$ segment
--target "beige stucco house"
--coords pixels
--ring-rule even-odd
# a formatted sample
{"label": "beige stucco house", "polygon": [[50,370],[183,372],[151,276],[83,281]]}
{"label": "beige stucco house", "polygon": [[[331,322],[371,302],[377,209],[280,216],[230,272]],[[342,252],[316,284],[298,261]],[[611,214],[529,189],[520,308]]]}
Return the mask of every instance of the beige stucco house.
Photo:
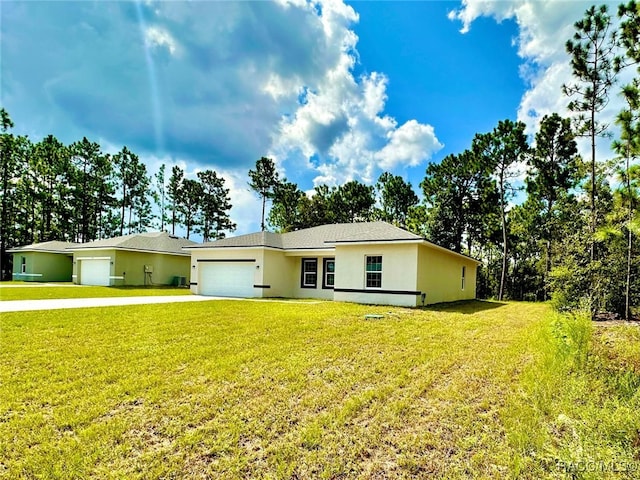
{"label": "beige stucco house", "polygon": [[10,249],[6,251],[12,254],[13,260],[13,266],[12,279],[16,280],[42,282],[70,282],[72,279],[72,254],[68,249],[78,244],[60,241],[49,241]]}
{"label": "beige stucco house", "polygon": [[262,232],[228,238],[184,248],[191,253],[191,289],[193,293],[212,296],[314,298],[370,304],[414,306],[476,298],[476,270],[480,262],[436,245],[416,235],[384,222],[325,225],[282,234]]}
{"label": "beige stucco house", "polygon": [[121,286],[188,284],[191,271],[189,253],[183,250],[183,247],[196,245],[196,242],[172,236],[165,232],[150,232],[123,236],[95,241],[77,245],[70,249],[73,254],[73,270],[72,277],[74,283],[86,285]]}

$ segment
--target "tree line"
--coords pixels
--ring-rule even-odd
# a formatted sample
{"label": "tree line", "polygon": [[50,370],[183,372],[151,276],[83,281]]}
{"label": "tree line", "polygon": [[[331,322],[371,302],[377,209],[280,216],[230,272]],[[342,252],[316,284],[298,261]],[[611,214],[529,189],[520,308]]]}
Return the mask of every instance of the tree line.
{"label": "tree line", "polygon": [[26,136],[14,135],[9,131],[15,126],[4,107],[0,111],[1,128],[0,139],[0,172],[2,180],[0,195],[0,256],[2,263],[2,280],[11,278],[11,259],[6,250],[13,247],[54,240],[84,242],[141,232],[151,229],[170,230],[173,235],[177,227],[185,227],[187,238],[194,233],[201,233],[206,240],[224,237],[225,231],[234,230],[235,226],[228,215],[231,207],[229,192],[224,179],[212,170],[198,172],[196,179],[186,179],[180,166],[173,166],[168,179],[164,163],[154,175],[150,175],[145,164],[125,146],[117,153],[112,155],[102,152],[100,145],[85,138],[66,146],[51,134],[37,142],[33,142]]}
{"label": "tree line", "polygon": [[[594,316],[605,311],[628,319],[640,303],[640,264],[637,241],[640,230],[638,204],[640,197],[640,79],[640,4],[634,1],[618,6],[619,27],[615,30],[607,5],[589,8],[575,25],[575,34],[565,45],[570,57],[573,80],[562,87],[572,118],[564,118],[556,113],[543,117],[533,139],[526,136],[524,123],[505,119],[490,132],[475,135],[469,148],[428,166],[420,186],[424,198],[420,203],[412,185],[386,171],[372,187],[354,180],[339,186],[318,185],[309,197],[295,184],[279,178],[272,160],[263,157],[249,173],[251,186],[263,199],[262,229],[265,225],[264,201],[273,200],[267,221],[274,229],[284,232],[328,223],[385,220],[424,236],[439,245],[483,260],[478,283],[478,296],[524,300],[552,300],[559,309],[588,308]],[[615,158],[599,159],[596,154],[597,139],[610,140],[610,129],[599,119],[612,94],[621,94],[627,105],[615,118],[620,134],[612,143]],[[632,81],[615,91],[617,75],[624,69],[633,70]],[[583,136],[589,140],[591,154],[585,159],[579,156],[576,140]]]}
{"label": "tree line", "polygon": [[383,220],[405,227],[408,213],[411,207],[417,205],[419,200],[410,183],[406,182],[402,177],[386,172],[380,176],[375,186],[366,185],[356,180],[337,186],[320,185],[315,187],[311,195],[307,195],[296,184],[280,178],[274,163],[270,158],[263,157],[257,161],[255,170],[249,170],[249,186],[262,198],[262,217],[261,222],[262,230],[266,230],[265,215],[265,205],[268,198],[272,203],[266,222],[278,232],[287,232],[326,224],[362,222],[374,220]]}
{"label": "tree line", "polygon": [[[261,228],[285,232],[324,224],[384,220],[421,235],[437,244],[482,260],[484,266],[479,270],[478,296],[485,298],[552,301],[560,309],[587,308],[595,315],[606,311],[628,319],[640,303],[640,257],[638,253],[640,182],[640,45],[640,4],[633,0],[618,7],[619,26],[615,29],[607,6],[590,7],[575,25],[575,34],[565,44],[574,78],[557,93],[566,95],[571,119],[554,113],[543,118],[536,133],[529,139],[523,123],[505,119],[489,132],[476,134],[468,149],[429,165],[420,186],[423,201],[404,178],[385,171],[372,186],[353,180],[338,186],[318,185],[309,196],[294,183],[280,177],[273,161],[263,156],[248,173],[248,185],[262,200]],[[220,238],[236,228],[228,214],[232,204],[223,178],[210,169],[189,180],[179,166],[173,166],[167,179],[164,164],[152,177],[137,156],[125,147],[115,155],[102,154],[99,146],[85,138],[66,147],[51,135],[37,143],[8,132],[13,125],[6,111],[2,108],[1,161],[2,177],[0,234],[3,265],[7,265],[7,247],[54,239],[83,242],[154,228],[175,232],[176,226],[185,228],[187,237],[201,232],[205,241]],[[626,104],[616,117],[619,135],[611,142],[610,126],[600,120],[611,95],[621,95]],[[615,158],[598,159],[596,146],[599,139],[610,141]],[[588,158],[579,157],[576,140],[585,136],[591,146]],[[617,86],[617,76],[623,70],[634,72],[628,84]],[[153,214],[152,201],[161,214]]]}

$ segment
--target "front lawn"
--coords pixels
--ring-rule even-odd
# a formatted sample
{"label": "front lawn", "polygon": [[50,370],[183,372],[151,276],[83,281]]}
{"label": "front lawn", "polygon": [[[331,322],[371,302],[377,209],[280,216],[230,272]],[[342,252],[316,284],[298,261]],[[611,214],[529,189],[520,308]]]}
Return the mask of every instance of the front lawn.
{"label": "front lawn", "polygon": [[[542,304],[473,302],[423,310],[334,303],[305,304],[231,301],[151,305],[3,314],[0,320],[0,477],[15,478],[289,478],[634,478],[640,469],[638,410],[640,406],[640,340],[632,326],[593,336],[591,324],[579,318],[560,318]],[[385,315],[381,320],[364,320],[368,313]]]}
{"label": "front lawn", "polygon": [[56,285],[35,285],[30,282],[24,282],[20,284],[16,282],[9,282],[7,286],[0,285],[0,300],[4,301],[19,300],[82,298],[118,297],[125,296],[153,296],[176,295],[186,295],[190,294],[190,289],[182,287],[112,287],[90,286],[82,286],[70,284]]}

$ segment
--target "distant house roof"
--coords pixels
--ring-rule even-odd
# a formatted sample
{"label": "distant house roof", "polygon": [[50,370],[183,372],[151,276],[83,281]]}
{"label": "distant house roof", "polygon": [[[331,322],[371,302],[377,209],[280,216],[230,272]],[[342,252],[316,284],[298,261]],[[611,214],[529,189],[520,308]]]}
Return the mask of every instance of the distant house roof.
{"label": "distant house roof", "polygon": [[267,247],[284,250],[298,250],[307,249],[311,250],[326,249],[331,249],[338,245],[352,243],[413,242],[426,244],[434,248],[462,256],[480,264],[477,260],[429,242],[422,237],[385,222],[372,222],[329,224],[280,234],[269,232],[260,232],[237,236],[185,247],[186,250],[206,248],[236,248]]}
{"label": "distant house roof", "polygon": [[189,255],[181,248],[195,246],[196,242],[170,235],[166,232],[151,232],[145,233],[134,234],[95,241],[77,245],[70,248],[70,250],[77,251],[105,249],[113,249],[133,251],[138,251],[182,255]]}
{"label": "distant house roof", "polygon": [[33,252],[56,253],[71,254],[68,249],[80,244],[61,241],[48,241],[14,248],[7,250],[8,253]]}
{"label": "distant house roof", "polygon": [[419,241],[424,240],[419,236],[384,222],[363,222],[359,223],[330,224],[279,234],[268,232],[261,232],[232,237],[197,245],[190,248],[269,247],[288,250],[293,249],[318,249],[331,248],[335,243],[356,242]]}

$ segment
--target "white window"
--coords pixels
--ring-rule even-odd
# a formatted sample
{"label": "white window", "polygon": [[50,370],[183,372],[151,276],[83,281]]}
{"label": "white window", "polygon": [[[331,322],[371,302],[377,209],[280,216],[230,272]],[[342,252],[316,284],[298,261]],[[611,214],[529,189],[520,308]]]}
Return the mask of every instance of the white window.
{"label": "white window", "polygon": [[26,257],[21,257],[21,273],[26,273]]}
{"label": "white window", "polygon": [[302,267],[301,288],[316,288],[317,284],[317,259],[313,258],[314,259],[302,259]]}
{"label": "white window", "polygon": [[366,265],[365,269],[366,281],[366,288],[382,288],[382,256],[366,256]]}
{"label": "white window", "polygon": [[461,285],[461,289],[464,290],[465,288],[465,280],[466,270],[466,266],[462,266],[462,272]]}
{"label": "white window", "polygon": [[323,288],[328,289],[334,287],[335,279],[335,260],[332,258],[325,258],[323,262],[324,262],[323,269],[324,276],[323,277]]}

